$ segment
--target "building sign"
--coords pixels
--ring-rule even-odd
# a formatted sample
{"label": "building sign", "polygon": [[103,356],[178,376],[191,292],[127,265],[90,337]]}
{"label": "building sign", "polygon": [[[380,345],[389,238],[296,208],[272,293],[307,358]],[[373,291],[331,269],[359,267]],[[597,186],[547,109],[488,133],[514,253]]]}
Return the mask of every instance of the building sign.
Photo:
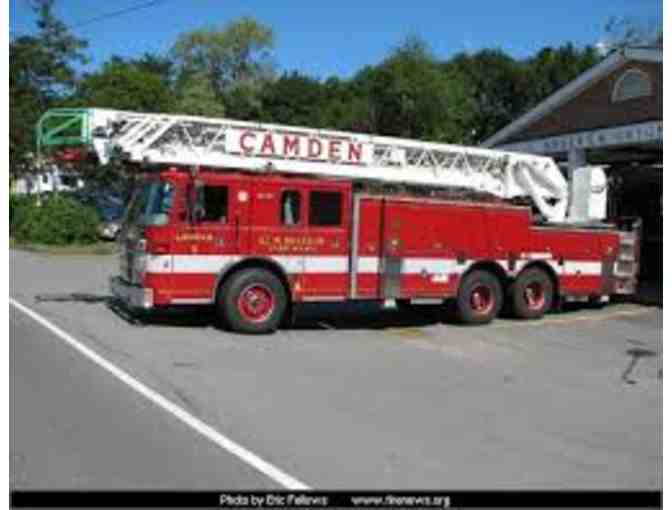
{"label": "building sign", "polygon": [[612,128],[587,131],[503,145],[495,147],[498,149],[537,154],[551,154],[568,152],[573,149],[589,149],[594,148],[662,142],[663,136],[663,126],[661,120]]}
{"label": "building sign", "polygon": [[275,159],[290,159],[362,165],[371,162],[373,153],[372,145],[346,137],[325,137],[300,133],[231,128],[226,132],[226,153]]}

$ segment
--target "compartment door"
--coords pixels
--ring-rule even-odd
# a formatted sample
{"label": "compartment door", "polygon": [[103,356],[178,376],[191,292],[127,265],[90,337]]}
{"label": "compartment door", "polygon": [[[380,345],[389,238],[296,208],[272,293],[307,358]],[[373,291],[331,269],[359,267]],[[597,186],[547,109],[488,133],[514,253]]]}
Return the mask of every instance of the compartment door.
{"label": "compartment door", "polygon": [[382,296],[380,272],[381,264],[381,245],[383,200],[380,198],[355,196],[353,200],[353,209],[350,274],[350,297],[354,299],[378,299]]}
{"label": "compartment door", "polygon": [[382,219],[381,260],[380,274],[381,282],[381,299],[402,298],[402,255],[403,251],[402,236],[402,219],[399,213],[399,207],[393,202],[386,200],[383,202]]}

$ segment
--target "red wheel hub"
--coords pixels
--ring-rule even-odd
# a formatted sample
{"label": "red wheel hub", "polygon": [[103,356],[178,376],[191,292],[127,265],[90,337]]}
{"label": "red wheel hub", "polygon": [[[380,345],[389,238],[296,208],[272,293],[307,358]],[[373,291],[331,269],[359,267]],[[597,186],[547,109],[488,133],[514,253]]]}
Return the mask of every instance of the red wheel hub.
{"label": "red wheel hub", "polygon": [[246,287],[240,294],[237,301],[238,309],[242,316],[247,320],[251,322],[263,322],[271,316],[275,306],[275,298],[273,292],[266,286],[262,284],[256,283]]}
{"label": "red wheel hub", "polygon": [[540,282],[532,282],[526,286],[524,290],[524,295],[525,301],[529,309],[534,310],[539,310],[543,308],[545,304],[546,298],[543,286]]}
{"label": "red wheel hub", "polygon": [[494,306],[494,296],[492,291],[487,285],[479,285],[474,287],[470,296],[470,305],[474,311],[480,314],[489,314]]}

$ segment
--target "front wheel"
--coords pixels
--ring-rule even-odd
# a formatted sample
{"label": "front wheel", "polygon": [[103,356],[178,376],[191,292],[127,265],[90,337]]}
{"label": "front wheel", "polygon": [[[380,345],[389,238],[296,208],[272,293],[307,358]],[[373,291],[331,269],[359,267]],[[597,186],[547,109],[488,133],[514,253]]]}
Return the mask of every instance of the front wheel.
{"label": "front wheel", "polygon": [[554,290],[553,282],[547,272],[541,269],[535,268],[531,268],[520,274],[511,286],[511,297],[513,312],[517,317],[525,319],[534,319],[541,318],[550,308],[553,302]]}
{"label": "front wheel", "polygon": [[277,329],[284,317],[287,309],[288,299],[283,285],[279,278],[268,270],[255,268],[242,270],[231,275],[220,289],[217,299],[217,310],[221,320],[234,331],[254,334],[271,333]]}
{"label": "front wheel", "polygon": [[475,270],[466,276],[461,283],[456,302],[457,312],[458,317],[464,324],[485,324],[491,322],[497,315],[501,309],[503,301],[503,296],[502,287],[499,280],[496,276],[489,272],[481,270]]}

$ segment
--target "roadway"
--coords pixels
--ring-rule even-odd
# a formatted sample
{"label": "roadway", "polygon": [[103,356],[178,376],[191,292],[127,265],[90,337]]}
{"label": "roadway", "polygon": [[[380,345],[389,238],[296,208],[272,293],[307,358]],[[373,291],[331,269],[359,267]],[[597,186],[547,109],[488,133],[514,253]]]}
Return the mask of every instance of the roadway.
{"label": "roadway", "polygon": [[[662,309],[618,304],[598,310],[580,308],[533,323],[502,319],[487,327],[467,328],[448,323],[429,312],[406,314],[360,307],[312,307],[304,309],[297,327],[271,336],[251,337],[226,333],[214,327],[211,314],[157,318],[150,323],[133,322],[110,306],[105,277],[115,271],[116,258],[50,256],[10,251],[11,296],[140,383],[176,405],[187,414],[289,476],[315,488],[572,489],[660,489],[662,485]],[[283,486],[247,458],[228,451],[94,362],[30,316],[10,305],[11,486],[17,488],[231,488],[269,488]]]}

